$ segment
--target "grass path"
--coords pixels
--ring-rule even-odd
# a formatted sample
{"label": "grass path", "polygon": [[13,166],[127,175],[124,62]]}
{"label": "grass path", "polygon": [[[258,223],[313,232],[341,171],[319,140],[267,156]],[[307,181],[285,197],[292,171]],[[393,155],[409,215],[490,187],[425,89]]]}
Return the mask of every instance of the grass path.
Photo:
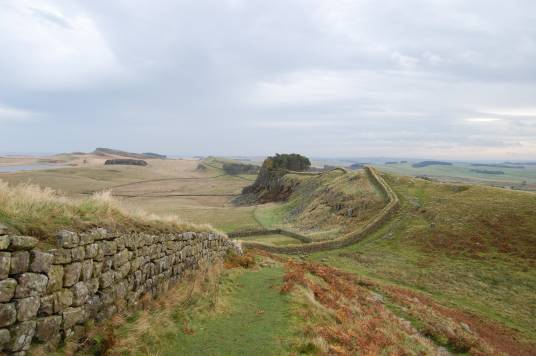
{"label": "grass path", "polygon": [[263,268],[257,271],[246,270],[238,276],[224,283],[231,283],[231,293],[225,297],[230,311],[204,318],[192,320],[189,326],[193,331],[192,335],[180,331],[171,337],[165,348],[158,351],[163,355],[270,355],[288,354],[287,340],[291,334],[291,330],[289,298],[279,293],[279,287],[282,281],[283,271],[282,266],[272,268]]}

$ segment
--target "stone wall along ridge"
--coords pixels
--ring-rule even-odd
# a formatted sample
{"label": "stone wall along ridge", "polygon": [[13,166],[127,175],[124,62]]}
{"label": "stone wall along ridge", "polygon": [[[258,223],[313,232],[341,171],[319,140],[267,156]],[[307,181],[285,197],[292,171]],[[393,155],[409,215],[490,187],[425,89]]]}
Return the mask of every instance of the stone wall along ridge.
{"label": "stone wall along ridge", "polygon": [[372,183],[377,186],[385,197],[387,202],[386,206],[364,226],[356,230],[331,240],[301,244],[294,244],[282,246],[278,246],[268,245],[260,242],[248,241],[241,241],[242,248],[254,248],[263,250],[274,253],[295,254],[299,254],[316,252],[341,248],[355,243],[359,241],[382,226],[397,211],[400,206],[400,202],[398,197],[394,191],[372,167],[365,166],[364,169]]}
{"label": "stone wall along ridge", "polygon": [[0,353],[23,354],[29,349],[33,340],[54,345],[64,338],[83,334],[83,324],[90,319],[100,323],[118,311],[136,308],[142,296],[147,295],[155,296],[167,290],[169,286],[181,280],[185,272],[194,270],[204,263],[209,263],[224,256],[229,250],[240,253],[239,247],[223,234],[190,232],[155,235],[140,233],[111,233],[103,229],[95,229],[86,233],[76,233],[64,230],[57,233],[57,248],[46,250],[38,248],[38,240],[32,237],[4,235],[0,228]]}

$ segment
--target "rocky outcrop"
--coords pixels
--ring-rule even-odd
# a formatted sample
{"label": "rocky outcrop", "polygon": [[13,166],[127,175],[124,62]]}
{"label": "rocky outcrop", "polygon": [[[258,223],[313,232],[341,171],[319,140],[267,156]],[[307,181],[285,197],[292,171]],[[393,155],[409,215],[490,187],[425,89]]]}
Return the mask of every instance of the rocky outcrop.
{"label": "rocky outcrop", "polygon": [[105,165],[132,165],[143,166],[147,166],[147,162],[143,160],[129,159],[111,159],[105,161]]}
{"label": "rocky outcrop", "polygon": [[298,254],[317,252],[341,248],[356,243],[379,228],[394,215],[400,206],[399,198],[393,190],[375,170],[371,167],[365,166],[365,171],[371,181],[385,197],[387,203],[384,208],[365,225],[360,227],[356,230],[331,240],[299,244],[280,246],[274,246],[265,244],[260,242],[250,241],[242,241],[242,247],[247,248],[255,248],[275,253]]}
{"label": "rocky outcrop", "polygon": [[103,229],[96,229],[90,232],[79,234],[68,231],[60,231],[57,236],[57,248],[48,250],[36,248],[38,242],[34,237],[4,235],[0,237],[0,353],[23,353],[28,350],[33,339],[55,346],[61,339],[83,334],[83,325],[87,320],[102,321],[119,311],[136,308],[143,295],[154,296],[168,289],[170,285],[179,281],[186,271],[196,270],[201,263],[208,263],[222,257],[230,250],[238,252],[238,247],[225,236],[213,233],[197,233],[191,232],[156,235],[139,233],[125,234],[111,233]]}

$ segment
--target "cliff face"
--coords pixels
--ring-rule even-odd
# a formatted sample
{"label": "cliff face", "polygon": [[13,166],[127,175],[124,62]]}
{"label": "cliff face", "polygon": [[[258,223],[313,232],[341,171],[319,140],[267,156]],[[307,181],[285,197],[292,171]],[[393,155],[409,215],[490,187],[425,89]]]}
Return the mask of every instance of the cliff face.
{"label": "cliff face", "polygon": [[279,170],[270,170],[263,167],[260,171],[256,181],[251,185],[244,188],[242,192],[241,202],[248,203],[261,203],[281,201],[287,200],[294,190],[298,183],[294,182],[290,184],[282,179],[287,172]]}

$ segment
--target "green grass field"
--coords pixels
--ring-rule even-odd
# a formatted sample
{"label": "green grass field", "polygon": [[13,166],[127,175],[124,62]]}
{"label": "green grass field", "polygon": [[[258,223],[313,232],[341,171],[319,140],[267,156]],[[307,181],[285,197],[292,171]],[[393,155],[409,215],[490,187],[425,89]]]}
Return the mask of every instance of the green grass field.
{"label": "green grass field", "polygon": [[[252,269],[227,270],[213,279],[211,289],[185,304],[183,299],[171,296],[156,307],[116,322],[115,349],[120,354],[196,354],[216,355],[239,354],[359,354],[359,350],[375,353],[434,354],[440,346],[454,353],[491,354],[495,349],[513,355],[530,355],[536,344],[536,194],[473,184],[442,183],[384,173],[384,178],[400,197],[401,207],[397,214],[381,228],[355,245],[336,250],[316,253],[299,258],[258,257],[258,266]],[[163,215],[176,214],[186,221],[206,223],[227,232],[247,229],[283,227],[302,232],[318,240],[332,238],[361,224],[380,210],[385,203],[381,195],[360,172],[345,174],[335,172],[322,176],[287,176],[289,184],[298,179],[301,184],[287,202],[240,207],[229,204],[230,199],[249,183],[249,177],[231,177],[222,174],[214,160],[207,169],[197,170],[198,161],[157,161],[152,170],[141,167],[116,167],[92,166],[20,173],[2,174],[0,178],[12,184],[29,181],[57,189],[74,198],[88,197],[87,192],[110,189],[124,206]],[[279,234],[250,238],[276,245],[295,243],[294,239]],[[53,228],[73,224],[72,220],[54,220]],[[176,291],[187,292],[191,283],[183,283]],[[89,218],[99,217],[102,210],[91,210]],[[83,216],[77,204],[70,215]],[[27,219],[16,224],[41,223],[37,220]]]}
{"label": "green grass field", "polygon": [[[379,165],[375,165],[376,168],[382,171],[399,175],[410,176],[426,175],[432,177],[442,180],[450,181],[469,182],[499,186],[514,186],[519,189],[528,190],[536,190],[536,166],[532,165],[527,165],[524,169],[512,168],[503,168],[481,167],[472,166],[468,163],[454,162],[451,166],[445,165],[435,165],[419,168],[412,167],[412,162],[407,163],[402,163]],[[490,170],[496,170],[504,172],[504,174],[488,174],[472,171],[473,169]],[[522,185],[525,181],[526,185]]]}

